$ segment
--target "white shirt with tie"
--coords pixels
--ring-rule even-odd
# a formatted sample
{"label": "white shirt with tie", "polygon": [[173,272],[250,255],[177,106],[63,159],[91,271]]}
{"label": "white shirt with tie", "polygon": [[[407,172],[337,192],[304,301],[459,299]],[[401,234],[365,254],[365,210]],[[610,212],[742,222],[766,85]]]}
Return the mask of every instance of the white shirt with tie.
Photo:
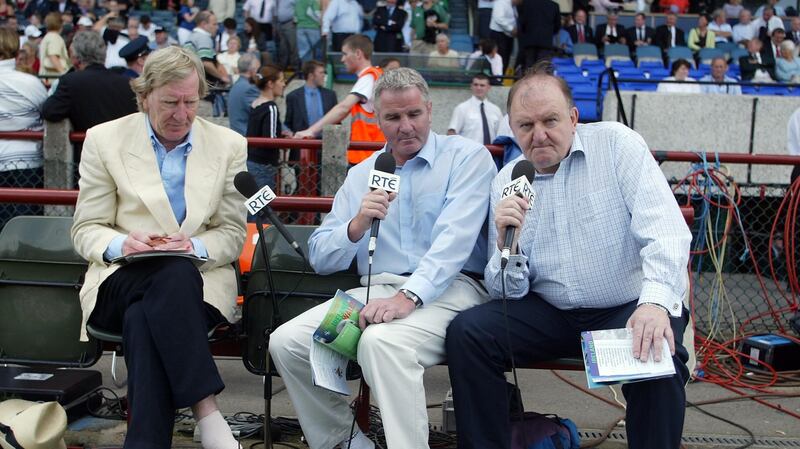
{"label": "white shirt with tie", "polygon": [[481,101],[473,95],[467,100],[457,105],[453,112],[448,129],[453,131],[457,134],[474,141],[483,144],[484,140],[483,129],[480,106],[483,102],[490,134],[489,141],[493,141],[497,134],[498,125],[504,116],[499,107],[490,102],[488,99]]}
{"label": "white shirt with tie", "polygon": [[252,17],[257,22],[261,24],[272,23],[273,11],[275,5],[273,0],[246,0],[242,9],[248,13],[248,17]]}

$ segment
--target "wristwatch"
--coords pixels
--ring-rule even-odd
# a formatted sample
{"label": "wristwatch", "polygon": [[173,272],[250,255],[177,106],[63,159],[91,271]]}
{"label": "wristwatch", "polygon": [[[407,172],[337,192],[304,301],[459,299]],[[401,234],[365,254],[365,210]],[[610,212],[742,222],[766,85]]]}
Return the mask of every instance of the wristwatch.
{"label": "wristwatch", "polygon": [[405,295],[405,297],[414,303],[416,308],[422,307],[423,303],[419,296],[407,289],[403,288],[403,289],[398,290]]}

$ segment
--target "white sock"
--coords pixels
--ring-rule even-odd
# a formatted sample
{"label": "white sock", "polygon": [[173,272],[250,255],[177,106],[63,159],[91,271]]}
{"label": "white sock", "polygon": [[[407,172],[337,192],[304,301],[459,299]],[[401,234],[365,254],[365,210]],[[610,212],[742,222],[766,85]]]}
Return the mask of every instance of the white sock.
{"label": "white sock", "polygon": [[203,449],[239,449],[240,445],[233,436],[230,428],[218,409],[201,419],[196,423],[200,430],[200,438]]}
{"label": "white sock", "polygon": [[[366,437],[360,430],[356,430],[356,434],[352,438],[352,443],[350,443],[350,449],[374,449],[375,446],[373,442]],[[348,449],[348,440],[346,439],[340,443],[340,449]]]}

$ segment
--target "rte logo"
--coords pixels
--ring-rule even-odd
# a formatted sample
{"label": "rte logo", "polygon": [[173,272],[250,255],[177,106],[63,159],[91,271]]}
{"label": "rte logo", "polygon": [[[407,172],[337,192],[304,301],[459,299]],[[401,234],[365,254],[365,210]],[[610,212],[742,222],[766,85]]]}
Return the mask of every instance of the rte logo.
{"label": "rte logo", "polygon": [[400,179],[399,175],[392,174],[372,169],[370,172],[369,177],[369,183],[368,187],[371,189],[380,189],[389,192],[398,192],[399,190]]}
{"label": "rte logo", "polygon": [[265,207],[276,198],[276,196],[269,186],[265,185],[265,186],[248,199],[245,203],[248,211],[253,216]]}

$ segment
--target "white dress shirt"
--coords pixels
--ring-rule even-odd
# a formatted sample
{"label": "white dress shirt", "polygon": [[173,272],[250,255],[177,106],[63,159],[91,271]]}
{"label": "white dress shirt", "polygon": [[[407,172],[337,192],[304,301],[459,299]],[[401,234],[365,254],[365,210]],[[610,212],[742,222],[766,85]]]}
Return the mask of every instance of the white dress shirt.
{"label": "white dress shirt", "polygon": [[[246,0],[243,6],[243,10],[248,13],[248,16],[253,18],[257,22],[263,24],[268,23],[272,23],[273,11],[275,5],[273,0]],[[262,3],[266,3],[263,9],[264,13],[261,15]]]}
{"label": "white dress shirt", "polygon": [[740,23],[733,26],[732,31],[733,35],[732,36],[733,42],[738,43],[742,41],[749,40],[757,36],[758,27],[756,27],[754,22],[749,22],[751,23],[745,24]]}
{"label": "white dress shirt", "polygon": [[362,26],[362,21],[364,14],[361,4],[354,0],[332,0],[328,6],[323,16],[322,25],[321,30],[323,34],[332,33],[359,33]]}
{"label": "white dress shirt", "polygon": [[512,5],[511,0],[495,0],[490,23],[489,28],[496,32],[503,33],[512,38],[512,33],[515,27],[516,27],[517,17],[516,7]]}
{"label": "white dress shirt", "polygon": [[[480,112],[480,104],[483,102],[474,96],[467,100],[457,105],[453,112],[448,129],[452,129],[457,134],[474,141],[483,144],[483,131],[482,120]],[[490,133],[490,141],[494,141],[500,121],[503,117],[501,109],[487,100],[483,101]]]}

